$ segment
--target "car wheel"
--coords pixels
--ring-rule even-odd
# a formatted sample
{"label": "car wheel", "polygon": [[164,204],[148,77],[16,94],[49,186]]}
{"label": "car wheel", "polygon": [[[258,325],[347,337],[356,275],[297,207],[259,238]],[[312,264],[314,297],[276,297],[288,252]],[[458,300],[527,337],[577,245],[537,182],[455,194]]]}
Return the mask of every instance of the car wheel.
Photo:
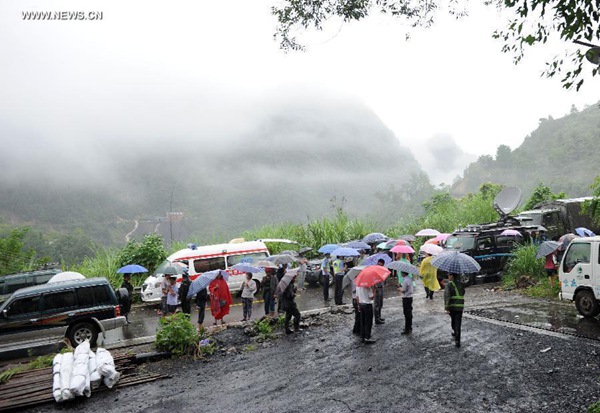
{"label": "car wheel", "polygon": [[73,347],[76,347],[87,339],[90,343],[90,346],[95,346],[98,336],[98,327],[90,322],[81,322],[83,323],[78,323],[69,329],[67,336],[71,343]]}
{"label": "car wheel", "polygon": [[575,300],[576,306],[579,313],[583,316],[587,318],[593,318],[600,314],[600,307],[594,295],[591,291],[587,290],[583,290],[576,294]]}

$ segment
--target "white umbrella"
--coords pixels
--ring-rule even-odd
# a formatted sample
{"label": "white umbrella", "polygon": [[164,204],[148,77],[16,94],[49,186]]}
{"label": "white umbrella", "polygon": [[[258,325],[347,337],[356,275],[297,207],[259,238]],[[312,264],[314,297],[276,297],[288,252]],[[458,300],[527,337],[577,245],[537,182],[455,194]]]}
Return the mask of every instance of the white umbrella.
{"label": "white umbrella", "polygon": [[54,283],[58,282],[76,280],[80,280],[85,279],[85,276],[78,272],[68,271],[64,272],[62,272],[55,275],[47,282],[50,283]]}
{"label": "white umbrella", "polygon": [[260,260],[252,263],[253,266],[264,268],[272,268],[276,269],[279,267],[274,263],[265,259],[264,260]]}
{"label": "white umbrella", "polygon": [[279,295],[283,293],[290,283],[293,278],[297,275],[298,270],[297,268],[295,269],[287,270],[281,280],[278,284],[276,290],[276,295]]}
{"label": "white umbrella", "polygon": [[434,256],[438,255],[442,252],[444,251],[443,248],[433,244],[425,244],[421,246],[419,250]]}
{"label": "white umbrella", "polygon": [[342,287],[343,289],[347,287],[351,282],[353,282],[356,277],[365,267],[366,266],[355,266],[347,271],[342,281]]}
{"label": "white umbrella", "polygon": [[441,234],[440,232],[434,229],[427,228],[421,230],[414,235],[419,236],[437,236]]}

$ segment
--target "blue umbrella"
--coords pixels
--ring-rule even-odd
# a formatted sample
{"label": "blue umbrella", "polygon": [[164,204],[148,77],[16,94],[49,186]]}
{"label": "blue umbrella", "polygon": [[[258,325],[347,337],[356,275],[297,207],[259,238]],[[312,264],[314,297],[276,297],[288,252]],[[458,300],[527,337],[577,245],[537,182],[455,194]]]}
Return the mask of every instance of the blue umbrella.
{"label": "blue umbrella", "polygon": [[378,243],[389,240],[387,236],[381,233],[371,233],[364,237],[362,241],[368,244]]}
{"label": "blue umbrella", "polygon": [[443,271],[454,274],[478,273],[482,267],[471,256],[455,251],[449,251],[440,254],[431,260],[431,265]]}
{"label": "blue umbrella", "polygon": [[580,237],[591,237],[595,236],[595,233],[592,231],[584,227],[578,227],[580,228],[576,228],[575,231]]}
{"label": "blue umbrella", "polygon": [[370,246],[364,242],[359,240],[357,241],[353,241],[349,242],[344,245],[346,247],[357,249],[370,249]]}
{"label": "blue umbrella", "polygon": [[387,254],[382,253],[378,253],[373,255],[366,258],[360,265],[363,266],[377,265],[378,261],[381,259],[385,260],[384,261],[384,265],[386,265],[393,261],[392,260]]}
{"label": "blue umbrella", "polygon": [[318,249],[318,252],[324,254],[330,253],[339,248],[340,248],[340,246],[336,244],[327,244]]}
{"label": "blue umbrella", "polygon": [[356,249],[352,248],[345,247],[341,247],[334,250],[331,254],[331,256],[336,257],[350,257],[359,256],[360,254]]}
{"label": "blue umbrella", "polygon": [[229,274],[224,270],[215,270],[206,272],[199,275],[191,284],[188,293],[187,297],[190,298],[194,296],[199,292],[204,289],[220,274],[221,274],[226,281],[229,279]]}
{"label": "blue umbrella", "polygon": [[261,268],[244,263],[240,263],[236,264],[229,268],[234,269],[242,272],[251,273],[258,273],[263,271]]}
{"label": "blue umbrella", "polygon": [[137,273],[141,273],[148,272],[148,270],[142,266],[141,265],[133,264],[129,264],[118,269],[117,272],[121,274],[128,273],[132,274]]}

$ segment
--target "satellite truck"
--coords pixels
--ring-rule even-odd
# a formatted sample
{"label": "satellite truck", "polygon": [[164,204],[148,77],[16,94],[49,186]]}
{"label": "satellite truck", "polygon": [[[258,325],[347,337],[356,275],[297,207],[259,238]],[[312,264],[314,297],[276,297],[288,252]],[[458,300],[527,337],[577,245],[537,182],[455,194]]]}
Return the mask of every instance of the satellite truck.
{"label": "satellite truck", "polygon": [[[493,204],[500,217],[497,222],[471,225],[454,231],[446,240],[446,249],[457,250],[473,257],[481,265],[481,270],[475,274],[460,274],[459,277],[464,286],[486,281],[494,281],[500,278],[508,261],[513,255],[513,250],[516,246],[530,241],[533,233],[539,233],[543,228],[536,224],[525,224],[509,214],[519,206],[522,196],[521,190],[516,187],[506,187],[496,197]],[[445,274],[438,270],[438,278],[443,278]]]}

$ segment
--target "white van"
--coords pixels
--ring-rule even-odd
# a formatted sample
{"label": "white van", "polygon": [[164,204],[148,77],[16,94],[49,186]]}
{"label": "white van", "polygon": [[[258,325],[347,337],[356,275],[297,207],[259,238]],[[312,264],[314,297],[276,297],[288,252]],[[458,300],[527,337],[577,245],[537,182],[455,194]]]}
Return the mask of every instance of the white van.
{"label": "white van", "polygon": [[[228,283],[231,291],[239,290],[245,278],[245,273],[229,268],[234,265],[240,263],[248,263],[268,257],[269,252],[264,242],[260,241],[239,242],[239,239],[232,243],[212,245],[189,248],[177,251],[167,258],[157,269],[154,274],[148,277],[142,285],[142,301],[151,303],[160,301],[162,295],[161,288],[165,268],[172,265],[183,265],[188,269],[191,281],[197,278],[199,274],[212,270],[223,269],[227,270],[230,275]],[[265,273],[261,272],[253,275],[253,278],[259,287]],[[181,281],[180,275],[177,281]]]}
{"label": "white van", "polygon": [[592,237],[577,238],[573,239],[565,252],[558,271],[560,282],[561,291],[558,296],[562,300],[570,300],[575,302],[578,312],[585,317],[592,318],[600,314],[600,306],[599,302],[600,294],[600,236]]}

